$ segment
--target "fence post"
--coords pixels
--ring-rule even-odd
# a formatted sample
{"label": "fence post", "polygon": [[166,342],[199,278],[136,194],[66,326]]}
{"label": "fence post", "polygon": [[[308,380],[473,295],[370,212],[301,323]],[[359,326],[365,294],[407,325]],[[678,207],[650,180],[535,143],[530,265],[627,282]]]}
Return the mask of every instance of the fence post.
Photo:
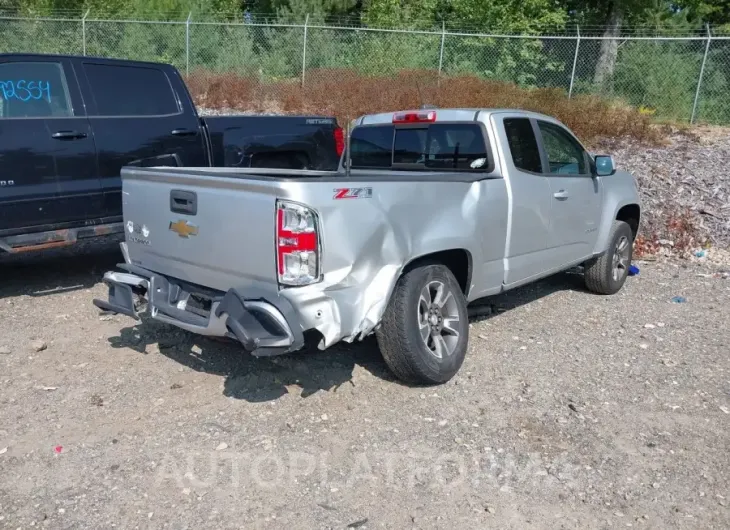
{"label": "fence post", "polygon": [[82,46],[83,56],[86,56],[86,20],[90,11],[88,8],[82,19]]}
{"label": "fence post", "polygon": [[439,61],[438,76],[438,85],[440,86],[441,75],[442,75],[443,58],[445,39],[445,23],[446,22],[442,21],[442,30]]}
{"label": "fence post", "polygon": [[574,85],[575,76],[578,56],[579,52],[580,39],[580,35],[579,26],[576,26],[577,35],[576,40],[576,46],[573,63],[570,83],[569,90],[569,100],[572,96],[572,93]]}
{"label": "fence post", "polygon": [[301,77],[301,87],[304,88],[305,81],[306,63],[307,41],[308,28],[308,24],[309,14],[307,14],[305,18],[304,30],[303,41],[302,68]]}
{"label": "fence post", "polygon": [[190,52],[190,25],[192,14],[190,11],[186,21],[186,37],[185,35],[186,43],[186,77],[189,76]]}
{"label": "fence post", "polygon": [[708,23],[706,27],[707,31],[707,40],[704,54],[702,62],[694,100],[690,122],[692,124],[694,124],[699,97],[704,74],[704,70],[710,46],[711,40],[711,31]]}

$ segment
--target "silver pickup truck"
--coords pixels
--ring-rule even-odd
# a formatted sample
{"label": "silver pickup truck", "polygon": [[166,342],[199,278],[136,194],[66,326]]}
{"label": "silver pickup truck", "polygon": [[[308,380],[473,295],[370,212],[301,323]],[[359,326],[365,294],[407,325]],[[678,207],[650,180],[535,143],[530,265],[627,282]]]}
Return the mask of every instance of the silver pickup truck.
{"label": "silver pickup truck", "polygon": [[466,354],[469,330],[467,304],[582,264],[588,290],[603,294],[616,294],[625,282],[641,217],[637,184],[630,174],[615,170],[611,156],[591,156],[565,125],[548,116],[516,110],[436,109],[369,115],[355,120],[339,171],[327,171],[206,168],[124,168],[123,173],[123,208],[126,237],[122,247],[125,263],[103,277],[109,289],[108,300],[94,300],[96,307],[137,318],[145,305],[152,318],[201,335],[233,338],[254,355],[277,355],[301,349],[307,340],[315,340],[322,350],[342,340],[350,342],[375,333],[386,363],[405,382],[435,384],[446,382],[460,369]]}

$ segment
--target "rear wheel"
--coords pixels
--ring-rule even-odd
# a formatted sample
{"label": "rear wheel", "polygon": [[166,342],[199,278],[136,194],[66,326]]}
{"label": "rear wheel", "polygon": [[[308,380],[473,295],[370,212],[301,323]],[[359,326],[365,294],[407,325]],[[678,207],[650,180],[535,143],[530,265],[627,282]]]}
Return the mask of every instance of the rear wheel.
{"label": "rear wheel", "polygon": [[633,233],[630,226],[626,222],[615,220],[609,236],[609,246],[607,252],[585,264],[585,282],[588,289],[599,294],[614,294],[621,289],[627,277],[633,254]]}
{"label": "rear wheel", "polygon": [[380,349],[388,366],[397,377],[405,382],[423,384],[439,384],[450,380],[460,369],[467,351],[469,325],[466,300],[456,279],[448,268],[439,264],[429,264],[410,270],[399,279],[376,335]]}

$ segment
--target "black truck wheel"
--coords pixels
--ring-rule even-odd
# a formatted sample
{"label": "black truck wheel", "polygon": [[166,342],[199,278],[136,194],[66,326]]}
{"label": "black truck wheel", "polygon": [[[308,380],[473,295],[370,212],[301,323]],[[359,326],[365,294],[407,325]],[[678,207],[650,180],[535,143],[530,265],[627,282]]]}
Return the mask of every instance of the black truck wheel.
{"label": "black truck wheel", "polygon": [[412,269],[399,278],[376,335],[381,352],[391,371],[403,382],[421,384],[439,384],[447,382],[458,372],[464,360],[467,349],[469,328],[466,299],[455,277],[447,267],[439,264],[429,264]]}
{"label": "black truck wheel", "polygon": [[591,291],[595,293],[608,295],[617,293],[622,287],[627,277],[632,258],[633,248],[633,234],[630,226],[626,222],[615,220],[609,235],[609,246],[607,252],[585,264],[584,274],[586,287]]}

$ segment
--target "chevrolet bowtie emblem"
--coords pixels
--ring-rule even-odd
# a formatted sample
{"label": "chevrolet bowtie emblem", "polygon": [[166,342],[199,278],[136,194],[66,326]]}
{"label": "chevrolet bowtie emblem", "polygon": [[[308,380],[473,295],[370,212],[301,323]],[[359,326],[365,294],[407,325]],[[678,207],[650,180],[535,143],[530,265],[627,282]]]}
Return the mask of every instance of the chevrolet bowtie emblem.
{"label": "chevrolet bowtie emblem", "polygon": [[188,223],[188,221],[182,219],[175,222],[170,222],[168,229],[176,233],[182,238],[187,238],[198,235],[198,226]]}

